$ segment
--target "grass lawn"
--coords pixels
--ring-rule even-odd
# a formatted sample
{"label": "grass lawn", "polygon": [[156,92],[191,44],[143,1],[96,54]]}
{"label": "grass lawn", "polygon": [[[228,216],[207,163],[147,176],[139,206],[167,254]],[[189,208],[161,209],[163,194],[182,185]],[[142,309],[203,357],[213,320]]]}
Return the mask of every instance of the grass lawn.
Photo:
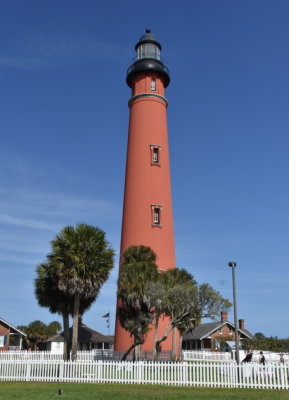
{"label": "grass lawn", "polygon": [[[199,388],[178,387],[145,385],[131,385],[109,384],[90,384],[64,383],[60,384],[52,383],[38,383],[0,382],[0,400],[46,400],[50,399],[89,400],[104,400],[108,399],[127,400],[141,400],[145,399],[158,400],[188,399],[201,400],[246,400],[250,399],[271,400],[278,400],[289,399],[289,391],[244,389]],[[61,389],[62,395],[58,394]]]}

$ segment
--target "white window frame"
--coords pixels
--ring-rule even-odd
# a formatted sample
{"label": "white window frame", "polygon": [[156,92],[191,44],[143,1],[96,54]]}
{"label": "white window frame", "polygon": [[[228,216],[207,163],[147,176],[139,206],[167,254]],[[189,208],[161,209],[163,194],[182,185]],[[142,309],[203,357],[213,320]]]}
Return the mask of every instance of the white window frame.
{"label": "white window frame", "polygon": [[0,337],[0,347],[4,347],[6,344],[6,342],[5,337],[8,335],[1,334]]}
{"label": "white window frame", "polygon": [[156,79],[155,78],[151,78],[151,91],[156,91]]}

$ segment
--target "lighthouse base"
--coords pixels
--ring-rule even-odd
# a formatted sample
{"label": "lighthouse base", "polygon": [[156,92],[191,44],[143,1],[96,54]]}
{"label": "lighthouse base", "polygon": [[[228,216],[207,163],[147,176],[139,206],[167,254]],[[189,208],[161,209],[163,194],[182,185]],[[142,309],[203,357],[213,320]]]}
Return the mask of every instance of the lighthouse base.
{"label": "lighthouse base", "polygon": [[[145,358],[154,359],[156,354],[155,343],[157,339],[161,339],[166,333],[169,321],[169,317],[163,317],[159,322],[158,328],[156,333],[154,325],[149,326],[150,330],[147,335],[145,341],[143,345],[138,346],[138,352],[146,352]],[[161,352],[166,352],[166,359],[175,360],[180,359],[180,335],[178,329],[174,329],[169,332],[166,339],[160,343]],[[133,345],[134,341],[133,336],[131,336],[129,332],[122,328],[117,317],[116,322],[116,333],[114,343],[114,351],[125,352]]]}

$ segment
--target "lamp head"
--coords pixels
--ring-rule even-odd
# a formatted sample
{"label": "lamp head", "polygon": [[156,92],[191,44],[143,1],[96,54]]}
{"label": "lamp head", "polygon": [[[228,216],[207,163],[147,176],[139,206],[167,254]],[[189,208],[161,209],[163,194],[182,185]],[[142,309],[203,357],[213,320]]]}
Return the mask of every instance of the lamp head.
{"label": "lamp head", "polygon": [[234,268],[238,265],[237,264],[236,262],[228,262],[228,266]]}

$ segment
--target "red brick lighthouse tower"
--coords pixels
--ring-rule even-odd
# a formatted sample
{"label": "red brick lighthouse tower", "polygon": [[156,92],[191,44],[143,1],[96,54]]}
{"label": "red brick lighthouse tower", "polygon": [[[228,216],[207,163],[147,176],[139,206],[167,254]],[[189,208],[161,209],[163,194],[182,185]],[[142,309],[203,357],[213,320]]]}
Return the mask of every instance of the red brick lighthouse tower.
{"label": "red brick lighthouse tower", "polygon": [[[130,112],[125,187],[123,211],[121,246],[121,255],[130,245],[142,245],[151,247],[157,256],[157,264],[161,272],[175,267],[175,257],[173,223],[170,176],[167,122],[167,107],[168,103],[165,97],[165,89],[170,81],[169,71],[160,58],[161,46],[148,28],[135,47],[136,57],[132,65],[128,68],[126,82],[132,90],[132,96],[129,101]],[[115,350],[124,351],[128,349],[132,342],[129,333],[122,328],[117,319],[115,333]],[[153,350],[153,334],[151,330],[143,347],[144,350]],[[163,350],[172,350],[172,335],[162,345]],[[159,329],[160,335],[165,327],[167,321],[163,321]]]}

